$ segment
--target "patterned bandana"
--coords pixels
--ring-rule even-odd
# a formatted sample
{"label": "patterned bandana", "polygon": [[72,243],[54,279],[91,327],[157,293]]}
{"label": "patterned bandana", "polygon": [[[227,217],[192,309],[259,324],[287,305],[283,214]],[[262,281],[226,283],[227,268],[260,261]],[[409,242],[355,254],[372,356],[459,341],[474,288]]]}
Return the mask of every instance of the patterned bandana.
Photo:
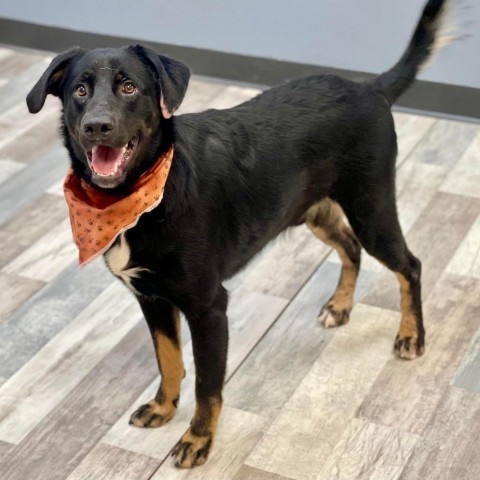
{"label": "patterned bandana", "polygon": [[173,157],[173,145],[149,170],[138,179],[128,194],[124,195],[113,194],[105,190],[99,190],[78,177],[71,168],[64,182],[64,193],[68,205],[73,238],[79,250],[79,265],[85,265],[106,252],[121,233],[135,226],[142,214],[150,211],[157,207],[162,200],[165,187]]}

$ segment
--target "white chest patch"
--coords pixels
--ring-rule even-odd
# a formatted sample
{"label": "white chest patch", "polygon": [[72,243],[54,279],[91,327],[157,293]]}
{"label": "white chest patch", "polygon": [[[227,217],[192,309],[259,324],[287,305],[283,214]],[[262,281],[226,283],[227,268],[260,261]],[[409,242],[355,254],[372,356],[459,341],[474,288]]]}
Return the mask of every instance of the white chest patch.
{"label": "white chest patch", "polygon": [[147,271],[148,269],[139,266],[129,267],[129,265],[131,254],[131,250],[123,232],[119,238],[118,242],[104,254],[106,264],[113,274],[122,279],[129,289],[136,293],[138,293],[132,285],[132,279],[139,278],[141,271]]}

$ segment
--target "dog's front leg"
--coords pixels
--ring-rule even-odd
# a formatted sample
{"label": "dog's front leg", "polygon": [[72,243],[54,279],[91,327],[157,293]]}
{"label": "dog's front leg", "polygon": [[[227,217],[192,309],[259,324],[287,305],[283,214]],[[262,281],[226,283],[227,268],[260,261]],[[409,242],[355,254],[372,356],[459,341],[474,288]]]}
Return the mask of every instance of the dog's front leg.
{"label": "dog's front leg", "polygon": [[226,312],[228,300],[226,291],[221,286],[213,304],[207,309],[187,313],[187,319],[191,331],[193,351],[196,371],[196,383],[195,387],[196,399],[196,410],[189,429],[183,436],[172,453],[176,456],[176,467],[189,468],[205,463],[212,445],[222,404],[222,391],[225,375],[228,344],[228,328]]}
{"label": "dog's front leg", "polygon": [[159,427],[171,419],[175,412],[178,404],[180,392],[180,385],[185,373],[183,365],[181,349],[180,320],[178,309],[168,302],[163,300],[138,299],[151,332],[155,348],[157,360],[161,376],[161,383],[155,398],[148,403],[139,407],[131,416],[130,424],[140,427]]}

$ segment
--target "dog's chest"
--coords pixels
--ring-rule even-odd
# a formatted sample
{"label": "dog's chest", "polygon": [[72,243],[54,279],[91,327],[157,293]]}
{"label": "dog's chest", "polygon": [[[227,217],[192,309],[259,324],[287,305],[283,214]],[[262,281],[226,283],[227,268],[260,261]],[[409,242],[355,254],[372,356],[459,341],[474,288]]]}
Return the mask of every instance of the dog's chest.
{"label": "dog's chest", "polygon": [[142,272],[148,271],[149,270],[136,264],[132,261],[131,248],[126,238],[124,233],[122,233],[114,244],[104,255],[107,266],[113,274],[122,280],[131,291],[137,294],[139,293],[132,284],[132,280],[140,278]]}

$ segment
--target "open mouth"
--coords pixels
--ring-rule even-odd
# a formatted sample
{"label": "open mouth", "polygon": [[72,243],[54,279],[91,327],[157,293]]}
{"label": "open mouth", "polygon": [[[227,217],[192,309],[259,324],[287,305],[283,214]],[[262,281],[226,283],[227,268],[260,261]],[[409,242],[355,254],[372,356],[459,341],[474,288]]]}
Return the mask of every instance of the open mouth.
{"label": "open mouth", "polygon": [[97,175],[101,177],[107,177],[112,178],[120,176],[123,172],[124,168],[133,157],[138,143],[138,134],[127,143],[127,144],[120,148],[111,147],[104,145],[97,145],[87,152],[88,163],[92,171]]}

